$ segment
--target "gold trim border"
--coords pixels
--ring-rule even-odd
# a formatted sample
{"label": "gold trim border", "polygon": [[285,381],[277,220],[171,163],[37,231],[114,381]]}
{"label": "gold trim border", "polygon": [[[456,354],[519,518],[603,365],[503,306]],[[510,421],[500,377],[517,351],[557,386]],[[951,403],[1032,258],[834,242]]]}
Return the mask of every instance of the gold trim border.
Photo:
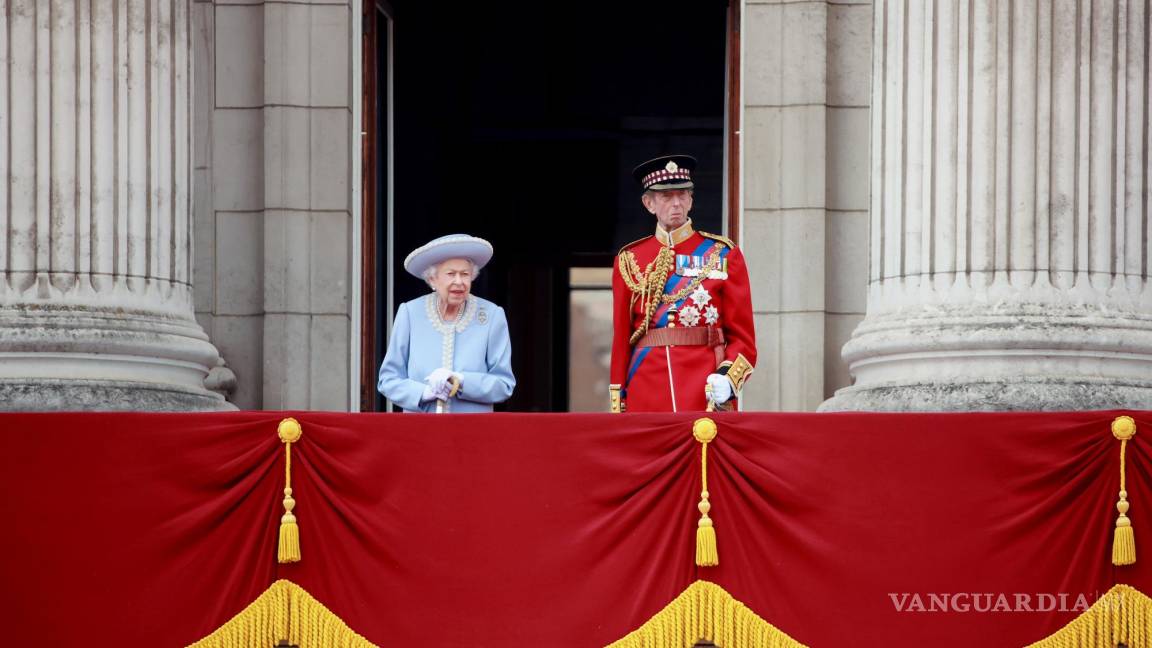
{"label": "gold trim border", "polygon": [[347,624],[301,587],[290,581],[282,579],[276,581],[242,611],[206,637],[192,644],[187,648],[249,648],[253,646],[275,646],[278,641],[285,639],[291,644],[304,647],[349,648],[379,648],[349,628]]}
{"label": "gold trim border", "polygon": [[662,610],[634,631],[613,643],[607,648],[683,648],[691,646],[700,639],[707,639],[724,648],[806,648],[798,642],[760,617],[718,585],[708,581],[696,580]]}

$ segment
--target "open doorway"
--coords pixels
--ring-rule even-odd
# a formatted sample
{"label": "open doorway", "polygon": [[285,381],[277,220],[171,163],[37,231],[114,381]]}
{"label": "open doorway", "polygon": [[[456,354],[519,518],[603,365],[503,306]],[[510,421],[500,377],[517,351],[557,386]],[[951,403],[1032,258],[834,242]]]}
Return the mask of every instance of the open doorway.
{"label": "open doorway", "polygon": [[[603,281],[617,249],[652,232],[655,222],[642,207],[629,171],[635,164],[664,153],[686,153],[699,158],[693,219],[698,229],[729,234],[735,207],[732,108],[738,103],[730,76],[739,8],[723,0],[664,0],[659,3],[584,3],[578,5],[519,0],[448,5],[417,0],[392,0],[387,6],[388,39],[365,37],[366,59],[375,56],[377,76],[390,50],[392,140],[378,128],[365,147],[366,186],[372,184],[392,200],[391,219],[379,203],[365,211],[365,273],[374,275],[371,295],[365,282],[365,320],[363,410],[379,410],[384,403],[374,395],[374,373],[386,348],[388,315],[401,303],[425,293],[427,287],[404,272],[401,264],[407,252],[435,237],[463,231],[492,241],[496,255],[474,284],[473,292],[503,306],[509,318],[517,389],[500,411],[561,411],[594,409],[596,391],[607,410],[607,369],[596,377],[598,351],[581,341],[605,336]],[[381,158],[375,168],[366,160],[369,154]],[[366,222],[374,219],[371,244]],[[391,184],[380,181],[390,167]]]}

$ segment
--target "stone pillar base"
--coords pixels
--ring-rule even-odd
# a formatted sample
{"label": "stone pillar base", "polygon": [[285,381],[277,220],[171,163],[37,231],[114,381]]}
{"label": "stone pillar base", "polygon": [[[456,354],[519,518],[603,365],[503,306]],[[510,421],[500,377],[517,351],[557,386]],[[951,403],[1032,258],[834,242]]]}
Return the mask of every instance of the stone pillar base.
{"label": "stone pillar base", "polygon": [[993,308],[977,303],[960,306],[920,305],[884,314],[873,314],[859,326],[843,352],[857,383],[839,391],[821,406],[821,411],[1046,411],[1104,409],[1152,409],[1152,317],[1137,312],[1134,307],[1064,304],[1009,305],[997,300]]}
{"label": "stone pillar base", "polygon": [[[122,307],[72,304],[0,308],[0,411],[213,411],[237,409],[204,382],[220,361],[219,354],[195,321],[175,313],[132,311]],[[112,294],[104,300],[114,302]]]}
{"label": "stone pillar base", "polygon": [[238,409],[222,396],[206,390],[196,390],[175,385],[126,381],[39,379],[8,380],[0,380],[0,411],[145,411],[149,412],[230,411]]}
{"label": "stone pillar base", "polygon": [[1036,379],[1024,379],[1016,381],[969,382],[874,385],[862,388],[850,387],[842,389],[820,406],[819,411],[937,412],[982,411],[1050,411],[1116,409],[1152,409],[1152,381],[1132,384],[1119,384],[1107,379],[1096,381],[1067,381]]}

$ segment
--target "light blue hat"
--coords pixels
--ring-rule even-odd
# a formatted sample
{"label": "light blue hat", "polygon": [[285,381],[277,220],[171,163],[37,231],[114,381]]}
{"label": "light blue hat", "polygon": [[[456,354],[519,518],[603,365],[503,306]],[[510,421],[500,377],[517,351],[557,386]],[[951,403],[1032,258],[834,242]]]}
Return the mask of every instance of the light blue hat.
{"label": "light blue hat", "polygon": [[423,278],[423,274],[427,268],[449,259],[462,258],[468,259],[476,264],[478,270],[486,265],[494,254],[493,246],[486,240],[466,234],[450,234],[435,239],[411,252],[404,261],[404,269],[417,278]]}

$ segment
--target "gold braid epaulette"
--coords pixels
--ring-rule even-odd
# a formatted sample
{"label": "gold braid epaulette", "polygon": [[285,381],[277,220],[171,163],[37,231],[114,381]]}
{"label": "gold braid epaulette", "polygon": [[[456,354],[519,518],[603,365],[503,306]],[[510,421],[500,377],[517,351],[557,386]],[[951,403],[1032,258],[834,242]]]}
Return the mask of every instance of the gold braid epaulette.
{"label": "gold braid epaulette", "polygon": [[732,249],[736,248],[736,245],[730,238],[720,235],[697,230],[697,233],[706,238],[718,241],[723,243]]}
{"label": "gold braid epaulette", "polygon": [[624,281],[633,295],[630,306],[634,304],[637,298],[642,299],[642,311],[646,314],[640,324],[630,337],[630,344],[634,344],[647,332],[653,315],[661,303],[674,303],[683,299],[698,287],[720,264],[720,252],[714,249],[707,262],[698,275],[683,288],[675,293],[668,295],[663,293],[665,284],[674,267],[676,255],[671,247],[662,246],[656,257],[642,272],[634,255],[630,250],[622,250],[619,254],[619,271]]}

